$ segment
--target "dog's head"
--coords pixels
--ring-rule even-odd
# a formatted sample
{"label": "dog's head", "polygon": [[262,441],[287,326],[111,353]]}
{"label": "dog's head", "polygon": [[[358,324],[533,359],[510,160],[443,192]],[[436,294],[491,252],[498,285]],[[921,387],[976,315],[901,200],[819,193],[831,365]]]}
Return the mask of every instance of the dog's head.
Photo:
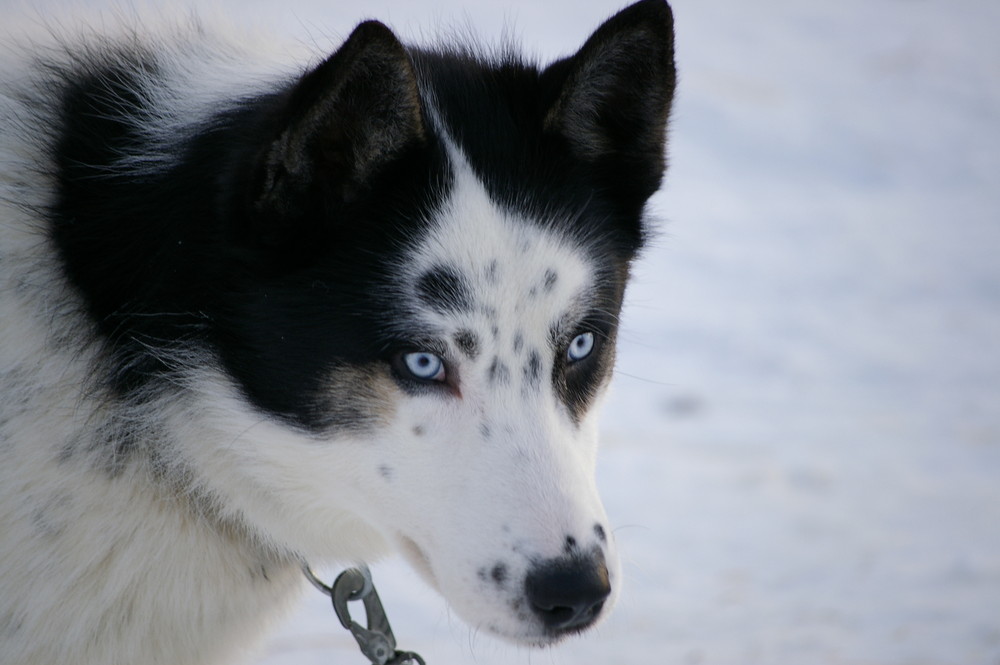
{"label": "dog's head", "polygon": [[541,70],[508,54],[483,58],[462,52],[409,51],[380,23],[363,23],[334,55],[268,101],[256,130],[267,136],[242,159],[233,233],[246,280],[230,294],[228,311],[217,315],[219,356],[238,394],[259,414],[250,426],[219,416],[219,431],[240,430],[220,450],[202,454],[201,466],[215,465],[213,492],[225,494],[237,517],[280,547],[313,558],[367,559],[392,542],[469,623],[518,641],[541,644],[590,626],[612,604],[620,578],[612,533],[595,487],[596,408],[611,376],[618,317],[631,261],[642,243],[644,202],[658,187],[664,170],[663,145],[674,84],[671,12],[662,0],[645,0],[619,13],[597,30],[578,53]]}

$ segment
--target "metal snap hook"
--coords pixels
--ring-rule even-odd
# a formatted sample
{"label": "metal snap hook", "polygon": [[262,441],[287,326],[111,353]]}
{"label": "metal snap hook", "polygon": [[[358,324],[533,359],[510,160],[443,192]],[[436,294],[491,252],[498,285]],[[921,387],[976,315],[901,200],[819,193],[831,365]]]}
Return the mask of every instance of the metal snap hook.
{"label": "metal snap hook", "polygon": [[[347,569],[338,576],[331,587],[327,586],[314,575],[307,565],[303,563],[302,570],[307,579],[318,589],[330,597],[335,612],[342,626],[350,630],[363,654],[371,661],[372,665],[425,665],[424,661],[417,653],[396,651],[395,639],[382,605],[374,586],[370,571],[366,566]],[[367,625],[363,627],[351,618],[348,603],[359,600],[364,603]]]}
{"label": "metal snap hook", "polygon": [[[343,626],[351,631],[364,655],[370,659],[374,665],[386,665],[395,655],[395,639],[367,567],[347,569],[337,577],[332,587],[332,601],[335,613]],[[348,601],[363,601],[366,615],[366,628],[352,620],[348,607]]]}

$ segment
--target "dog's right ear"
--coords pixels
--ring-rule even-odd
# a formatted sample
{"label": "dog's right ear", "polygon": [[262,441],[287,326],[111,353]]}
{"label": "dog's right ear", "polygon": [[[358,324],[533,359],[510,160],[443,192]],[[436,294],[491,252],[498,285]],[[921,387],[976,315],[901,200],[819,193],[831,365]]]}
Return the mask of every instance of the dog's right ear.
{"label": "dog's right ear", "polygon": [[425,123],[413,65],[405,48],[389,28],[375,20],[359,25],[337,52],[298,81],[284,104],[280,133],[263,151],[256,167],[252,198],[254,211],[265,216],[296,217],[317,202],[309,200],[322,196],[326,204],[352,201],[363,191],[369,178],[408,147],[425,140]]}

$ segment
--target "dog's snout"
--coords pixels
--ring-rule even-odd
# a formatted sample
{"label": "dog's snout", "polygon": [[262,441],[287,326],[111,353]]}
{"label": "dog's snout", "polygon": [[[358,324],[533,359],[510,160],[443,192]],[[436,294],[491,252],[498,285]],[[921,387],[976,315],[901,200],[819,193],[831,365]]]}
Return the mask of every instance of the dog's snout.
{"label": "dog's snout", "polygon": [[554,634],[581,631],[597,619],[611,590],[607,567],[603,553],[599,549],[588,555],[577,554],[544,561],[528,572],[525,583],[526,594],[532,608],[547,630]]}

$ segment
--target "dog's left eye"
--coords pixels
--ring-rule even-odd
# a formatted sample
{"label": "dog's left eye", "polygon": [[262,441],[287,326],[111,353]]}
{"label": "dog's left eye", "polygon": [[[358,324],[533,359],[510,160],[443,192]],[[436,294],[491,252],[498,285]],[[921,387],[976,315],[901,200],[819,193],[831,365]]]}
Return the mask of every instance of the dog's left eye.
{"label": "dog's left eye", "polygon": [[415,378],[424,381],[432,381],[441,382],[445,380],[445,373],[444,364],[441,358],[434,354],[426,352],[411,352],[403,354],[402,359],[406,370]]}
{"label": "dog's left eye", "polygon": [[593,333],[589,332],[578,334],[571,342],[567,350],[567,359],[571,362],[576,362],[584,359],[592,353],[595,343],[595,338]]}

